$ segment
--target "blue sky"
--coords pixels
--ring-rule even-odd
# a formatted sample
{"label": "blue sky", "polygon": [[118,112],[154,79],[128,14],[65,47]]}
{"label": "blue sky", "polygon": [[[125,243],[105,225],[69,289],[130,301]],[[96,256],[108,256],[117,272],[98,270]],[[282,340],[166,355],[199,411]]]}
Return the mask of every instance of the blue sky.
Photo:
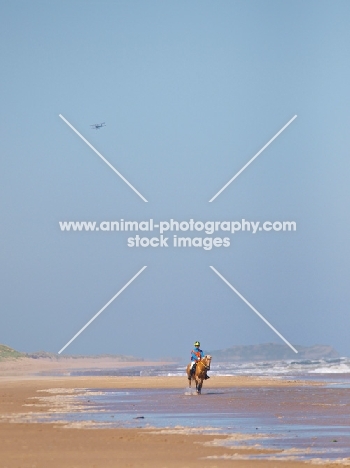
{"label": "blue sky", "polygon": [[[149,268],[66,349],[70,354],[121,353],[151,357],[187,356],[194,340],[200,339],[205,350],[280,340],[208,267],[214,265],[293,345],[331,344],[344,355],[350,355],[349,274],[349,129],[350,35],[348,24],[350,5],[345,1],[174,1],[77,1],[3,2],[0,22],[2,75],[1,98],[1,284],[0,341],[23,351],[39,350],[58,351],[144,264]],[[229,249],[131,249],[126,246],[126,233],[61,233],[59,220],[117,220],[122,219],[236,220],[296,220],[297,233],[234,234]],[[144,204],[65,124],[57,115],[62,114],[148,199]],[[296,113],[298,117],[212,204],[207,201]],[[107,126],[97,132],[89,124],[105,121]]]}

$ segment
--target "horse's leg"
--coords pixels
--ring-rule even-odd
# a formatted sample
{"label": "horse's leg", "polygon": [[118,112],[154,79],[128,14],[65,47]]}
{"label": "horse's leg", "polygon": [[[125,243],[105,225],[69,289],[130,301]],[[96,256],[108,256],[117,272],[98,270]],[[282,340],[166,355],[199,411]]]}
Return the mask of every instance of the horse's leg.
{"label": "horse's leg", "polygon": [[201,391],[203,382],[201,379],[198,384],[198,388],[197,393],[200,394],[201,394]]}
{"label": "horse's leg", "polygon": [[191,378],[192,380],[190,366],[189,364],[187,367],[187,376],[189,383],[189,388],[191,388]]}

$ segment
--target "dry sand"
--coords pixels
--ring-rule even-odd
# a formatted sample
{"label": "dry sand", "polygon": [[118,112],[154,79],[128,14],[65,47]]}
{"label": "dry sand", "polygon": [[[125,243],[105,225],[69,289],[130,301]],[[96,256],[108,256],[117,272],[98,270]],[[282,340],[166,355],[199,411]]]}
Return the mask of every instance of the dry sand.
{"label": "dry sand", "polygon": [[[66,428],[59,424],[43,423],[9,423],[8,416],[31,412],[34,408],[23,405],[33,404],[33,398],[42,395],[41,391],[56,388],[66,389],[83,388],[184,388],[186,381],[180,377],[68,377],[33,376],[24,369],[20,370],[21,364],[15,369],[16,365],[12,363],[13,368],[5,370],[0,363],[0,468],[108,468],[141,467],[154,468],[243,467],[295,468],[305,466],[304,462],[282,461],[267,461],[219,459],[209,459],[204,457],[213,456],[232,456],[232,450],[224,447],[204,444],[215,439],[224,439],[226,436],[181,433],[173,434],[157,432],[147,429],[100,429]],[[248,377],[211,377],[210,388],[262,386],[279,387],[300,385],[300,383]],[[234,449],[235,453],[247,455],[259,452],[259,449]],[[36,362],[36,371],[41,365],[45,367],[47,363]],[[39,407],[36,411],[48,411],[46,407]],[[146,363],[132,363],[132,365],[143,365]],[[324,466],[340,466],[328,464]],[[126,366],[126,362],[119,365]],[[16,375],[3,375],[11,373]]]}
{"label": "dry sand", "polygon": [[11,376],[18,375],[22,376],[27,375],[35,375],[48,373],[53,374],[68,374],[73,371],[80,370],[105,369],[139,367],[160,366],[164,364],[169,365],[169,362],[163,362],[159,361],[155,362],[135,361],[131,361],[129,362],[111,358],[60,358],[56,359],[43,358],[39,359],[25,358],[21,358],[16,360],[10,360],[0,361],[0,376],[10,375]]}

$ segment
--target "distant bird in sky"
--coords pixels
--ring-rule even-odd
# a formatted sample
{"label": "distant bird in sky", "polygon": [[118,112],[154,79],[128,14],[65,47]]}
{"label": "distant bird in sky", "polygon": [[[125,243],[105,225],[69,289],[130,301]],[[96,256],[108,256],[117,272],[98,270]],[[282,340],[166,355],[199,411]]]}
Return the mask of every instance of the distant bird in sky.
{"label": "distant bird in sky", "polygon": [[91,128],[94,129],[98,130],[99,129],[105,126],[106,126],[104,121],[103,123],[99,123],[90,125]]}

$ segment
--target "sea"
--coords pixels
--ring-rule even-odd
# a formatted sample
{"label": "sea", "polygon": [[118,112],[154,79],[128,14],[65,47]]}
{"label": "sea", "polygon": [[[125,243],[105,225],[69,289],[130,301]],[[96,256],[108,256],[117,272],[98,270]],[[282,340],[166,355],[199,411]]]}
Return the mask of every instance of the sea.
{"label": "sea", "polygon": [[[283,378],[301,378],[316,379],[318,375],[323,379],[328,375],[331,380],[335,374],[341,374],[346,380],[346,374],[350,374],[350,358],[346,357],[330,359],[271,361],[252,362],[222,363],[212,363],[209,375],[226,376],[244,375],[257,376],[271,376]],[[95,375],[108,376],[185,376],[186,364],[169,364],[143,367],[132,366],[120,369],[114,368],[99,370],[101,369],[94,369],[74,370],[69,374],[76,376],[80,375],[89,376]]]}

